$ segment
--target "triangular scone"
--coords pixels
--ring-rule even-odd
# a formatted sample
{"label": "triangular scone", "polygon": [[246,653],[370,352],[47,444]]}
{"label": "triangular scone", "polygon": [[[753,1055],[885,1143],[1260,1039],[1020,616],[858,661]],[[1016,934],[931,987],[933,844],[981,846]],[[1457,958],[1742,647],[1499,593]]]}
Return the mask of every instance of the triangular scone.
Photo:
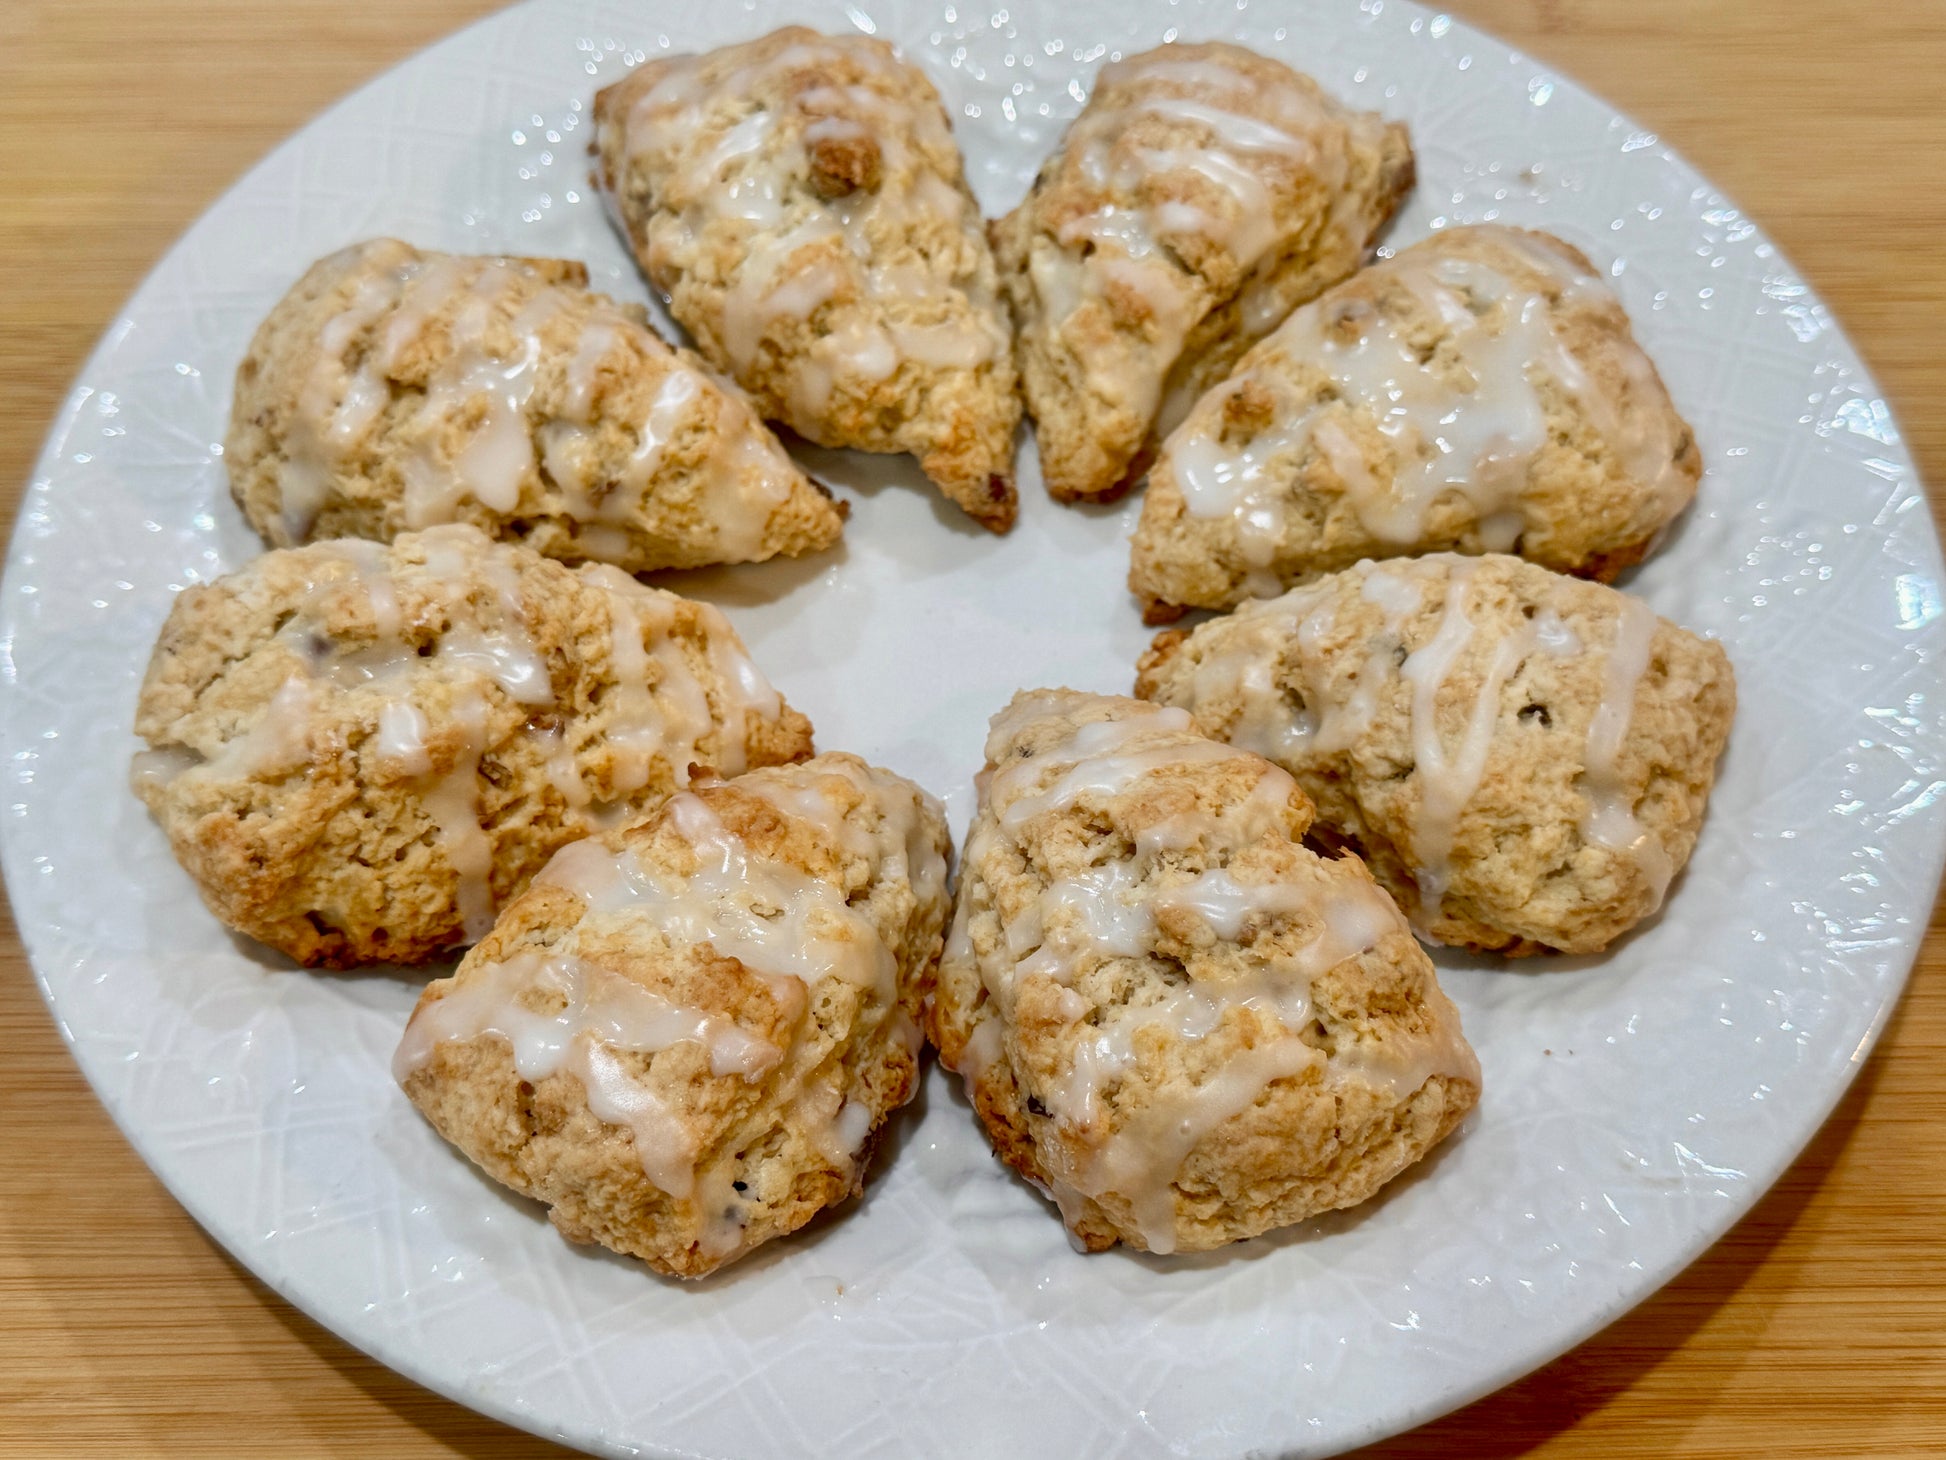
{"label": "triangular scone", "polygon": [[239,572],[179,594],[158,640],[138,701],[136,729],[151,748],[137,756],[132,781],[215,914],[227,925],[314,967],[422,961],[477,938],[558,847],[651,807],[704,771],[727,774],[809,756],[812,726],[767,684],[718,609],[644,586],[606,564],[572,569],[459,524],[401,535],[390,547],[350,539],[267,553]]}
{"label": "triangular scone", "polygon": [[842,533],[843,511],[803,476],[736,390],[712,376],[695,355],[670,349],[650,328],[644,310],[589,291],[584,266],[568,261],[443,255],[384,238],[347,248],[315,264],[263,321],[239,370],[225,455],[234,496],[252,525],[277,547],[342,536],[389,540],[402,531],[459,521],[557,558],[608,562],[631,572],[753,561],[828,548]]}
{"label": "triangular scone", "polygon": [[1598,951],[1654,911],[1692,851],[1735,709],[1734,677],[1723,647],[1657,617],[1647,604],[1611,588],[1562,576],[1510,557],[1442,555],[1367,563],[1197,627],[1163,634],[1142,661],[1137,693],[1191,712],[1203,730],[1277,761],[1316,802],[1320,827],[1357,850],[1430,939],[1512,954]]}
{"label": "triangular scone", "polygon": [[830,37],[792,26],[754,41],[701,55],[656,58],[596,96],[598,181],[614,203],[636,257],[705,356],[749,390],[767,416],[826,446],[909,453],[947,496],[992,530],[1005,532],[1014,519],[1013,438],[1019,415],[1010,333],[982,223],[936,90],[885,41],[859,35]]}
{"label": "triangular scone", "polygon": [[665,1274],[699,1278],[859,1191],[887,1118],[918,1089],[919,1015],[946,922],[946,829],[939,805],[911,783],[842,754],[682,792],[638,825],[563,849],[450,977],[426,988],[393,1065],[404,1090],[437,1129],[495,1180],[546,1203],[562,1235],[637,1256]]}
{"label": "triangular scone", "polygon": [[992,227],[996,256],[1018,325],[1020,366],[1048,490],[1061,501],[1115,494],[1140,476],[1155,441],[1181,420],[1197,397],[1294,308],[1355,270],[1413,182],[1413,159],[1405,126],[1343,107],[1303,74],[1235,45],[1174,43],[1106,66],[1057,153],[1044,164],[1027,200]]}
{"label": "triangular scone", "polygon": [[963,861],[953,925],[927,1017],[943,1061],[961,1074],[998,1155],[1053,1196],[1074,1239],[1093,1250],[1121,1241],[1154,1252],[1205,1250],[1367,1199],[1447,1135],[1478,1099],[1479,1067],[1429,961],[1394,904],[1355,857],[1324,858],[1302,845],[1312,807],[1287,774],[1259,757],[1202,737],[1186,712],[1121,698],[1055,690],[1022,693],[994,720]]}
{"label": "triangular scone", "polygon": [[1559,571],[1606,580],[1641,559],[1695,493],[1701,455],[1617,300],[1577,250],[1546,234],[1485,224],[1447,229],[1356,275],[1295,314],[1202,399],[1160,450],[1132,544],[1130,586],[1160,620],[1180,606],[1224,608],[1371,557],[1407,556],[1438,550],[1511,552]]}

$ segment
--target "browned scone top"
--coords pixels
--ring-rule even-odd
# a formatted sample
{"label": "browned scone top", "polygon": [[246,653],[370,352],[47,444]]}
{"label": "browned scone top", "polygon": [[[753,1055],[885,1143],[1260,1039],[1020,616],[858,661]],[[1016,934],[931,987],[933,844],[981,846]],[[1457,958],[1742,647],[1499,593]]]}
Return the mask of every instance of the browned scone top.
{"label": "browned scone top", "polygon": [[1203,398],[1161,448],[1132,545],[1130,586],[1158,621],[1186,607],[1227,608],[1364,559],[1442,551],[1511,552],[1556,570],[1606,581],[1642,558],[1695,493],[1701,454],[1616,298],[1577,250],[1549,235],[1497,225],[1448,228],[1359,273],[1295,313]]}
{"label": "browned scone top", "polygon": [[161,632],[139,698],[135,730],[151,748],[137,756],[132,782],[217,917],[310,967],[423,961],[486,932],[496,907],[516,895],[558,847],[655,804],[706,768],[723,774],[809,756],[812,726],[771,689],[718,609],[643,586],[606,564],[572,569],[459,524],[401,536],[389,547],[353,539],[267,553],[239,572],[181,592]]}
{"label": "browned scone top", "polygon": [[886,1118],[916,1092],[920,1040],[917,1018],[939,952],[945,919],[947,834],[939,805],[913,784],[840,753],[681,792],[637,825],[562,850],[450,977],[426,988],[394,1061],[402,1087],[440,1133],[497,1181],[546,1203],[562,1235],[636,1256],[664,1274],[699,1278],[859,1191]]}
{"label": "browned scone top", "polygon": [[743,45],[649,61],[596,96],[597,180],[612,200],[640,264],[706,357],[752,392],[765,415],[824,445],[913,454],[939,490],[988,527],[1005,532],[1014,519],[1013,436],[1020,415],[1009,329],[980,215],[937,93],[923,73],[883,40],[789,27]]}
{"label": "browned scone top", "polygon": [[1354,271],[1412,184],[1413,158],[1405,126],[1344,107],[1309,78],[1276,61],[1225,42],[1170,45],[1103,66],[1087,104],[1019,207],[992,226],[995,251],[1017,324],[1020,368],[1048,489],[1061,501],[1117,494],[1140,476],[1155,445],[1244,352],[1296,307]]}
{"label": "browned scone top", "polygon": [[993,723],[977,808],[962,861],[954,923],[927,1018],[943,1061],[961,1074],[998,1155],[1053,1196],[1073,1237],[1092,1250],[1122,1242],[1154,1252],[1201,1251],[1365,1200],[1449,1133],[1479,1097],[1479,1068],[1432,967],[1397,908],[1354,856],[1322,857],[1302,845],[1312,808],[1288,775],[1260,757],[1202,737],[1186,713],[1117,697],[1051,690],[1021,693]]}
{"label": "browned scone top", "polygon": [[632,572],[753,561],[828,548],[841,535],[843,512],[797,469],[739,391],[714,377],[692,353],[672,350],[650,327],[644,310],[589,291],[584,266],[566,261],[445,255],[383,238],[346,248],[314,264],[262,322],[239,369],[225,455],[234,496],[251,524],[276,547],[344,536],[389,540],[400,532],[459,520],[565,561],[606,561]]}
{"label": "browned scone top", "polygon": [[1356,850],[1431,939],[1499,953],[1596,952],[1655,911],[1692,851],[1735,710],[1735,679],[1723,647],[1660,618],[1640,599],[1505,556],[1441,556],[1366,563],[1195,628],[1162,634],[1140,664],[1137,694],[1190,711],[1206,733],[1267,756],[1289,771],[1317,806],[1320,827]]}

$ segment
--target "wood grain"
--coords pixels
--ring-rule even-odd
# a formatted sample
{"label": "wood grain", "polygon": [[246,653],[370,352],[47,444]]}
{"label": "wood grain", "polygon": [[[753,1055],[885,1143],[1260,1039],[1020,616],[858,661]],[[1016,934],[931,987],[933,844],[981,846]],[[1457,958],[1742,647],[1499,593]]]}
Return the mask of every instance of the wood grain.
{"label": "wood grain", "polygon": [[[1661,1294],[1574,1352],[1507,1390],[1365,1456],[1809,1457],[1946,1453],[1946,925],[1936,916],[1909,994],[1859,1081],[1805,1155],[1747,1221]],[[0,1455],[503,1457],[552,1451],[395,1377],[294,1312],[215,1249],[150,1176],[93,1100],[61,1045],[7,923],[0,948]],[[0,482],[8,521],[48,420],[88,348],[148,267],[238,173],[337,95],[493,6],[478,0],[3,0],[0,10]],[[1673,143],[1769,229],[1835,309],[1891,397],[1926,479],[1946,484],[1946,178],[1946,116],[1936,88],[1946,69],[1946,6],[1931,0],[1861,6],[1806,0],[1471,0],[1451,8],[1597,90]]]}

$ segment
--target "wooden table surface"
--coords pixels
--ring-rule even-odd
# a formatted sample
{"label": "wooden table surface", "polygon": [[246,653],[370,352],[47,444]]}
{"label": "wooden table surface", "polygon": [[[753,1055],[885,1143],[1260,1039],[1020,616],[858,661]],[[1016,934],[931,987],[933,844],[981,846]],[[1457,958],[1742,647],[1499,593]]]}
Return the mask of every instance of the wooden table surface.
{"label": "wooden table surface", "polygon": [[[1668,1288],[1588,1343],[1512,1387],[1366,1455],[1731,1456],[1946,1454],[1946,925],[1937,912],[1909,992],[1859,1081],[1803,1157],[1744,1223]],[[421,1390],[345,1345],[272,1295],[208,1241],[135,1157],[97,1105],[56,1035],[8,922],[0,940],[0,1455],[502,1456],[563,1453]],[[494,5],[475,0],[0,0],[0,420],[0,506],[8,523],[51,414],[93,342],[152,263],[236,175],[332,99]],[[1946,5],[1937,0],[1457,0],[1450,8],[1599,91],[1680,149],[1765,226],[1834,308],[1890,396],[1926,480],[1946,487],[1946,106]]]}

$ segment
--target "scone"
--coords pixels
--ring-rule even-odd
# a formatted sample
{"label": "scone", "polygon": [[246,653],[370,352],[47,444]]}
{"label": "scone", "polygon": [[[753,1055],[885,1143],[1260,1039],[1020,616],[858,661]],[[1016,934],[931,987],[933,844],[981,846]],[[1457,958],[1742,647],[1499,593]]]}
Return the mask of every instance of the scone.
{"label": "scone", "polygon": [[644,310],[589,291],[584,266],[566,261],[442,255],[384,238],[344,249],[316,263],[262,322],[239,369],[225,455],[234,496],[252,525],[276,547],[343,536],[389,541],[400,532],[459,520],[557,559],[606,561],[631,572],[752,561],[828,548],[842,533],[842,510],[803,476],[736,390],[712,377],[693,354],[671,350],[649,326]]}
{"label": "scone", "polygon": [[394,1059],[399,1083],[437,1130],[498,1182],[545,1202],[562,1235],[636,1256],[665,1274],[699,1278],[859,1191],[886,1118],[916,1091],[920,1037],[916,1019],[938,955],[946,914],[946,830],[939,805],[912,784],[842,753],[680,793],[636,826],[564,848],[450,977],[428,986]]}
{"label": "scone", "polygon": [[811,724],[780,701],[718,609],[643,586],[606,564],[573,570],[459,524],[402,535],[389,547],[354,539],[268,553],[237,573],[180,593],[164,625],[140,693],[135,730],[151,748],[137,755],[132,780],[214,913],[226,924],[312,967],[422,961],[478,936],[559,847],[652,806],[705,769],[726,775],[811,754]]}
{"label": "scone", "polygon": [[1004,533],[1014,520],[1013,439],[1019,412],[1009,330],[979,212],[936,90],[886,42],[857,34],[835,38],[791,26],[746,44],[647,62],[595,98],[597,174],[639,262],[706,358],[749,390],[766,416],[825,446],[911,453],[944,494],[989,528]]}
{"label": "scone", "polygon": [[1364,1200],[1431,1150],[1477,1101],[1480,1070],[1432,967],[1397,908],[1354,857],[1323,858],[1301,844],[1312,809],[1288,775],[1261,758],[1202,737],[1186,713],[1121,698],[1055,690],[1023,693],[994,721],[928,1027],[945,1063],[960,1073],[999,1156],[1054,1197],[1073,1240],[1090,1250],[1122,1242],[1157,1253],[1205,1250]]}
{"label": "scone", "polygon": [[1605,581],[1641,559],[1693,495],[1701,470],[1700,452],[1616,299],[1577,250],[1545,234],[1487,224],[1448,229],[1357,275],[1297,312],[1200,401],[1160,450],[1133,542],[1129,585],[1160,622],[1186,606],[1225,608],[1362,560],[1435,551],[1512,552],[1549,568]]}
{"label": "scone", "polygon": [[1657,617],[1645,603],[1608,587],[1565,577],[1510,557],[1446,555],[1368,563],[1197,627],[1162,634],[1141,661],[1137,694],[1190,711],[1205,732],[1277,761],[1315,801],[1320,827],[1356,850],[1431,940],[1510,954],[1598,951],[1656,910],[1692,851],[1735,709],[1734,673],[1722,647]]}
{"label": "scone", "polygon": [[1048,490],[1060,500],[1117,494],[1142,474],[1153,447],[1246,350],[1299,305],[1352,272],[1413,183],[1413,158],[1405,126],[1345,108],[1305,75],[1235,45],[1171,44],[1103,67],[1091,97],[1022,204],[992,227],[995,252],[1017,323],[1020,369]]}

